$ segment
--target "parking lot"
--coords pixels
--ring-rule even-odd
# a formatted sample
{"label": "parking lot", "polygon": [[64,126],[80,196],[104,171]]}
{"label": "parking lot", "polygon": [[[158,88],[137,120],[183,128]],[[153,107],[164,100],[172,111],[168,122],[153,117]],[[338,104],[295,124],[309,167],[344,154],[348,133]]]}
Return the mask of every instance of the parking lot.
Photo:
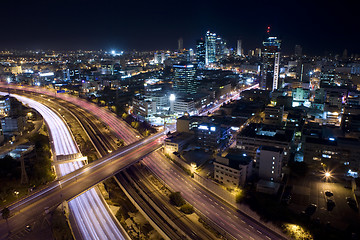
{"label": "parking lot", "polygon": [[[295,212],[301,214],[301,212],[305,210],[309,204],[317,204],[317,209],[312,216],[312,218],[317,220],[324,224],[328,224],[340,230],[344,230],[351,224],[356,224],[360,227],[360,220],[359,213],[350,208],[346,199],[348,197],[354,198],[354,195],[350,189],[344,187],[345,183],[339,180],[336,182],[326,182],[314,176],[309,175],[304,178],[290,179],[288,184],[293,186],[291,204],[290,202],[289,208]],[[331,199],[335,203],[335,207],[329,211],[327,205],[327,199]],[[325,196],[325,191],[329,191],[333,193],[333,196],[329,197]]]}

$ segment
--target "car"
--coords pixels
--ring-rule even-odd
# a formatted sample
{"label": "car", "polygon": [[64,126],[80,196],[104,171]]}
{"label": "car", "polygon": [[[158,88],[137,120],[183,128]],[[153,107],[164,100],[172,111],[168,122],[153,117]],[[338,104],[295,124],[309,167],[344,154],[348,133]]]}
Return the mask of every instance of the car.
{"label": "car", "polygon": [[347,202],[347,203],[351,209],[352,208],[354,211],[358,211],[358,207],[356,202],[353,198],[349,197],[346,198]]}
{"label": "car", "polygon": [[303,212],[305,215],[312,216],[315,212],[317,208],[317,205],[315,204],[310,204]]}
{"label": "car", "polygon": [[333,200],[329,199],[327,201],[327,209],[328,211],[332,211],[333,210],[335,206],[335,202]]}
{"label": "car", "polygon": [[326,189],[325,194],[327,197],[332,197],[333,195],[333,193],[331,191],[327,190]]}
{"label": "car", "polygon": [[32,230],[32,229],[30,225],[27,225],[25,228],[25,229],[27,232],[31,232]]}

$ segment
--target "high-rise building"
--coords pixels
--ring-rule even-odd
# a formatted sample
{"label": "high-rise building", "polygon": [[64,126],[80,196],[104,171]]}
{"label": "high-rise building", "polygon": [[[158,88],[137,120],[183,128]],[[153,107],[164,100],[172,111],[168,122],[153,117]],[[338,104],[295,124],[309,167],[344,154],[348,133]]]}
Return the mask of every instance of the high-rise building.
{"label": "high-rise building", "polygon": [[216,45],[215,43],[216,48],[215,53],[216,51],[216,60],[218,60],[224,56],[228,51],[227,46],[225,45],[227,45],[225,40],[219,36],[217,36],[216,39]]}
{"label": "high-rise building", "polygon": [[207,31],[205,38],[205,64],[208,65],[208,64],[216,62],[216,33],[212,33],[209,31]]}
{"label": "high-rise building", "polygon": [[163,64],[165,60],[165,53],[161,52],[163,53],[156,52],[155,54],[154,52],[154,63],[159,64]]}
{"label": "high-rise building", "polygon": [[179,51],[183,51],[184,47],[183,46],[183,38],[179,38],[178,41],[178,49]]}
{"label": "high-rise building", "polygon": [[175,74],[174,77],[174,89],[179,92],[181,93],[192,94],[196,93],[196,91],[197,85],[194,77],[195,75],[196,69],[194,65],[193,64],[185,63],[181,63],[183,64],[173,65]]}
{"label": "high-rise building", "polygon": [[205,42],[203,39],[201,39],[197,41],[196,46],[196,59],[198,63],[199,67],[204,66],[205,64],[206,51]]}
{"label": "high-rise building", "polygon": [[282,171],[283,153],[283,149],[267,146],[260,146],[256,154],[256,162],[258,163],[259,167],[259,177],[262,179],[276,182],[281,180],[282,176]]}
{"label": "high-rise building", "polygon": [[295,56],[298,57],[302,57],[302,47],[299,45],[295,45]]}
{"label": "high-rise building", "polygon": [[242,40],[238,40],[237,43],[237,54],[238,56],[242,56],[243,55],[242,46]]}
{"label": "high-rise building", "polygon": [[255,56],[260,58],[261,56],[261,48],[256,48],[255,51]]}
{"label": "high-rise building", "polygon": [[[263,48],[262,53],[263,61],[261,75],[261,88],[274,91],[274,90],[278,89],[280,61],[280,54],[281,40],[280,40],[276,37],[268,36],[266,40],[263,43]],[[269,30],[268,28],[268,32],[269,34]]]}

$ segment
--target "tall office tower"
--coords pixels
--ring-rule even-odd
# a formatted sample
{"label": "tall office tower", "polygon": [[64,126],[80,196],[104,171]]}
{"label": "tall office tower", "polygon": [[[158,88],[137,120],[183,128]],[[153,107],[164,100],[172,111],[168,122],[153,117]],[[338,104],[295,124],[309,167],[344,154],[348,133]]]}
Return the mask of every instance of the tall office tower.
{"label": "tall office tower", "polygon": [[295,45],[295,57],[302,57],[302,47],[299,45]]}
{"label": "tall office tower", "polygon": [[154,63],[159,64],[163,64],[165,60],[165,53],[160,53],[156,52],[155,54],[154,52]]}
{"label": "tall office tower", "polygon": [[237,40],[237,54],[238,56],[242,56],[243,55],[242,46],[242,40]]}
{"label": "tall office tower", "polygon": [[197,40],[196,45],[196,58],[199,67],[203,67],[205,64],[206,51],[205,42],[203,39],[199,39],[201,40]]}
{"label": "tall office tower", "polygon": [[183,51],[184,47],[183,49],[183,38],[179,38],[178,41],[178,49],[179,51]]}
{"label": "tall office tower", "polygon": [[195,80],[195,75],[196,69],[194,65],[189,63],[182,63],[177,65],[173,65],[175,74],[174,75],[174,89],[179,92],[181,93],[192,94],[196,93],[197,84]]}
{"label": "tall office tower", "polygon": [[208,64],[216,62],[216,33],[212,33],[209,31],[207,31],[205,38],[205,65],[210,65]]}
{"label": "tall office tower", "polygon": [[261,56],[261,48],[256,48],[255,51],[255,56],[260,58]]}
{"label": "tall office tower", "polygon": [[[277,37],[273,37],[269,35],[263,43],[263,48],[262,53],[263,61],[261,73],[261,81],[260,85],[262,89],[274,91],[278,88],[279,75],[280,61],[280,53],[281,41]],[[270,30],[268,27],[268,35]]]}
{"label": "tall office tower", "polygon": [[215,49],[216,47],[215,53],[216,51],[216,59],[218,60],[224,56],[225,55],[226,55],[227,50],[228,50],[226,45],[226,41],[219,36],[217,38],[216,36]]}
{"label": "tall office tower", "polygon": [[255,55],[255,51],[253,50],[248,50],[248,55],[249,57],[253,57]]}
{"label": "tall office tower", "polygon": [[189,61],[192,61],[190,62],[194,61],[195,57],[195,54],[193,49],[191,47],[189,50]]}

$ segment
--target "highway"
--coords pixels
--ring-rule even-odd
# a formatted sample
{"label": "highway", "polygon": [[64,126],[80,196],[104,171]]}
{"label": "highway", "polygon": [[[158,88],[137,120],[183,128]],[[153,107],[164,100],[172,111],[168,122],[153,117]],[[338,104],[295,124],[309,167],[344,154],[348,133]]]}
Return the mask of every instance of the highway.
{"label": "highway", "polygon": [[[168,198],[156,193],[149,183],[146,185],[142,184],[141,188],[147,195],[151,195],[151,202],[155,201],[157,206],[159,206],[156,211],[147,199],[136,193],[129,183],[120,181],[124,187],[126,185],[126,191],[131,194],[137,203],[156,224],[172,239],[180,239],[184,237],[180,234],[180,235],[176,232],[179,228],[193,239],[212,239],[213,237],[206,232],[197,224],[191,221],[183,214],[179,212],[176,208],[169,204]],[[103,124],[98,121],[94,116],[79,108],[74,105],[60,99],[48,98],[52,101],[44,101],[44,99],[33,95],[26,94],[37,101],[42,102],[47,105],[51,106],[55,109],[65,109],[75,115],[83,125],[83,126],[88,132],[96,146],[96,150],[101,154],[111,152],[118,148],[116,138],[112,141],[113,137],[111,131],[100,131],[99,128],[103,128]],[[136,182],[139,184],[141,183],[145,183],[145,177],[137,176],[136,173],[133,177],[137,178]],[[163,219],[162,215],[168,215],[167,221]],[[171,225],[168,223],[171,221]]]}
{"label": "highway", "polygon": [[[75,219],[77,227],[78,227],[82,235],[82,239],[124,239],[118,228],[102,203],[94,188],[89,190],[69,202],[69,206]],[[33,100],[21,96],[15,95],[18,100],[37,110],[44,118],[50,131],[52,137],[53,155],[66,155],[78,153],[79,150],[63,120],[55,113],[45,106]],[[59,175],[63,176],[83,166],[82,162],[76,162],[72,163],[59,164]],[[2,96],[6,93],[0,93]]]}
{"label": "highway", "polygon": [[[173,190],[177,190],[182,192],[186,200],[193,204],[195,208],[199,209],[202,213],[214,222],[220,225],[220,227],[228,232],[234,237],[238,239],[283,239],[284,237],[273,231],[269,228],[256,220],[231,207],[208,192],[193,181],[179,169],[168,161],[164,159],[162,155],[155,153],[143,159],[151,170],[168,184]],[[112,113],[106,110],[84,100],[68,95],[63,95],[57,94],[57,97],[69,101],[90,112],[98,118],[110,126],[113,132],[117,134],[120,138],[124,139],[127,144],[134,142],[139,139],[129,126],[118,118]],[[10,86],[11,87],[53,95],[55,94],[48,90],[29,87]],[[145,147],[141,143],[145,140],[140,140],[139,142],[129,146]],[[154,139],[158,135],[153,135],[150,139]],[[133,154],[138,156],[146,154]],[[127,149],[128,147],[123,148]]]}
{"label": "highway", "polygon": [[169,203],[169,198],[158,191],[150,180],[151,173],[144,167],[138,166],[136,164],[122,172],[116,175],[116,177],[121,183],[121,179],[129,179],[130,183],[137,186],[141,195],[145,195],[150,198],[154,205],[156,205],[158,209],[158,212],[161,212],[167,215],[169,219],[168,222],[172,221],[171,222],[179,228],[185,233],[188,239],[192,239],[197,240],[206,239],[210,240],[216,238],[210,234],[202,228],[201,223],[192,221],[183,213],[182,213],[174,206]]}
{"label": "highway", "polygon": [[[11,229],[22,229],[27,223],[32,222],[40,217],[44,214],[44,209],[56,206],[65,200],[71,200],[95,185],[131,165],[139,159],[160,147],[162,141],[163,133],[158,134],[150,137],[125,147],[95,162],[89,164],[62,177],[58,180],[51,183],[41,190],[9,206],[12,215],[8,220]],[[0,239],[5,239],[7,235],[6,221],[1,219],[0,224]]]}

